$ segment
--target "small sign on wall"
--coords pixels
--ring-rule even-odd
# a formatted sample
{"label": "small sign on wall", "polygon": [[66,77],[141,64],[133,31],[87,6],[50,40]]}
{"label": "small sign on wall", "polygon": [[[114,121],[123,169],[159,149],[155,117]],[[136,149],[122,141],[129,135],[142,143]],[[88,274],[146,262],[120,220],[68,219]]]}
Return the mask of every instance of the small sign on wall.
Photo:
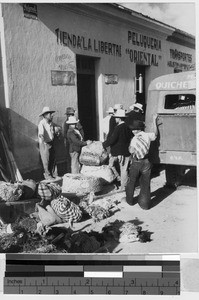
{"label": "small sign on wall", "polygon": [[75,73],[72,71],[62,71],[59,70],[55,71],[51,71],[51,81],[53,86],[57,86],[57,85],[61,86],[64,85],[68,85],[72,86],[75,85]]}
{"label": "small sign on wall", "polygon": [[105,74],[105,83],[108,84],[117,84],[118,82],[118,75],[116,74]]}
{"label": "small sign on wall", "polygon": [[23,4],[23,7],[24,17],[31,19],[35,19],[35,21],[38,17],[37,10],[37,6],[38,5],[29,3],[27,4]]}

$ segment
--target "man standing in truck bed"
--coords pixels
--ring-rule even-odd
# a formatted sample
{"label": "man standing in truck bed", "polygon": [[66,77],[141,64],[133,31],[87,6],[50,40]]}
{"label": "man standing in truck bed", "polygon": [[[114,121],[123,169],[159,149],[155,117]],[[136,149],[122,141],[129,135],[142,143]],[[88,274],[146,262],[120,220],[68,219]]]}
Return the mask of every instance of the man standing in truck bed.
{"label": "man standing in truck bed", "polygon": [[140,193],[138,199],[138,203],[142,209],[150,209],[150,181],[152,164],[148,161],[148,155],[151,142],[155,140],[157,136],[157,125],[156,123],[157,115],[153,115],[154,132],[146,133],[144,130],[145,126],[143,122],[139,120],[135,120],[128,126],[132,131],[134,135],[130,143],[129,150],[131,154],[131,163],[129,173],[129,177],[126,188],[126,200],[129,205],[134,205],[134,199],[133,199],[136,181],[139,177],[140,189]]}

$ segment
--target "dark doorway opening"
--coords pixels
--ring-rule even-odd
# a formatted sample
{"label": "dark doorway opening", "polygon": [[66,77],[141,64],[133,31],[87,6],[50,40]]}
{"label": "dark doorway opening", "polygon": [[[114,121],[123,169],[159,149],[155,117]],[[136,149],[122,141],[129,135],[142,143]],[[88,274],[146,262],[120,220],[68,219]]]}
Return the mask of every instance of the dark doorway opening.
{"label": "dark doorway opening", "polygon": [[136,78],[138,79],[140,75],[140,73],[143,79],[143,89],[142,93],[136,92],[136,101],[142,104],[145,112],[146,103],[145,86],[145,75],[147,66],[141,65],[136,65]]}
{"label": "dark doorway opening", "polygon": [[81,124],[82,124],[85,136],[84,139],[97,140],[97,118],[96,103],[95,80],[95,59],[91,57],[85,56],[77,55],[77,82],[78,104],[78,113]]}

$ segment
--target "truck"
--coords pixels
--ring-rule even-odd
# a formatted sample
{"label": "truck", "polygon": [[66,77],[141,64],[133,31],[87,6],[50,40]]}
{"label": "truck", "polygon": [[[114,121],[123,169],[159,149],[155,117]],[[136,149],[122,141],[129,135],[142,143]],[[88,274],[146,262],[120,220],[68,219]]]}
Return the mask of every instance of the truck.
{"label": "truck", "polygon": [[165,166],[166,184],[170,186],[176,187],[181,184],[181,182],[186,170],[192,168],[196,168],[197,161],[196,150],[196,71],[188,71],[186,72],[174,73],[161,76],[153,80],[150,84],[148,89],[146,113],[145,118],[146,132],[152,131],[153,121],[153,114],[157,114],[158,137],[151,145],[150,152],[150,159],[153,164],[161,164]]}

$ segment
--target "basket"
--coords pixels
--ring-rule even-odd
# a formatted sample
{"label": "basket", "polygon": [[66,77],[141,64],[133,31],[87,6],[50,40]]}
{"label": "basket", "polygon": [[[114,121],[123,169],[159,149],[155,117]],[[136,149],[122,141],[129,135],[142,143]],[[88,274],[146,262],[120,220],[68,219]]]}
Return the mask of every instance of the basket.
{"label": "basket", "polygon": [[55,199],[51,201],[51,206],[55,213],[65,222],[67,222],[71,220],[74,222],[78,222],[81,218],[82,216],[82,212],[80,208],[75,204],[68,199],[62,196],[59,198]]}
{"label": "basket", "polygon": [[81,174],[88,176],[92,176],[102,178],[108,183],[112,183],[116,178],[116,176],[112,170],[108,165],[96,166],[89,166],[83,165],[81,170]]}
{"label": "basket", "polygon": [[74,174],[68,173],[63,176],[62,191],[62,193],[67,193],[86,194],[91,192],[98,192],[102,190],[104,184],[104,180],[101,178],[96,177],[92,176],[88,176],[81,174]]}

